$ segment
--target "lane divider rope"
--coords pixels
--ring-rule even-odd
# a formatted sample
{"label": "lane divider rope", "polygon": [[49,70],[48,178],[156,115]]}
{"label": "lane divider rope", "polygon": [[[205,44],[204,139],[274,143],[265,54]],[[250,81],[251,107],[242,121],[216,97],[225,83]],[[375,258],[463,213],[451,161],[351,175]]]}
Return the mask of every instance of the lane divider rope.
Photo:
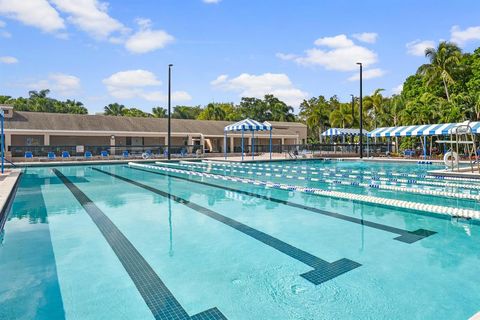
{"label": "lane divider rope", "polygon": [[480,219],[480,211],[468,209],[448,207],[443,206],[426,204],[401,200],[391,199],[336,191],[305,187],[276,183],[244,178],[231,177],[208,173],[150,165],[129,162],[128,165],[130,166],[183,174],[202,177],[211,178],[218,180],[237,182],[290,191],[293,191],[345,200],[356,201],[371,204],[375,204],[404,209],[408,209],[458,217]]}

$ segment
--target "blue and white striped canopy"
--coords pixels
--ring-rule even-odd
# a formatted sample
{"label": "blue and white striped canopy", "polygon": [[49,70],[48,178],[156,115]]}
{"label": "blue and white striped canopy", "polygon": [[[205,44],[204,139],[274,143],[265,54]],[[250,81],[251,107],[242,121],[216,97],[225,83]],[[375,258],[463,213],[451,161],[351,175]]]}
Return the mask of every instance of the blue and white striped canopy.
{"label": "blue and white striped canopy", "polygon": [[267,122],[261,123],[257,121],[250,119],[247,118],[236,123],[229,125],[224,128],[224,131],[267,131],[271,130],[272,126],[271,124]]}
{"label": "blue and white striped canopy", "polygon": [[[369,137],[392,137],[415,136],[424,136],[443,135],[447,135],[451,133],[453,128],[454,129],[461,125],[465,126],[469,122],[465,122],[461,123],[455,123],[420,125],[407,126],[393,127],[386,127],[378,128],[366,135]],[[470,127],[472,128],[472,132],[476,134],[480,133],[480,122],[470,122]]]}
{"label": "blue and white striped canopy", "polygon": [[[355,136],[360,135],[360,130],[358,129],[344,128],[331,128],[320,134],[323,136]],[[364,130],[363,131],[364,135],[368,134],[368,131]]]}

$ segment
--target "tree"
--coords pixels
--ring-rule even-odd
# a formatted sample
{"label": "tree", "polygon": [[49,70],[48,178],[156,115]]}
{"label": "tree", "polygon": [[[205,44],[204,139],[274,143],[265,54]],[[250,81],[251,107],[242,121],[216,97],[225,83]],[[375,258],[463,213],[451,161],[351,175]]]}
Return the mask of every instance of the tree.
{"label": "tree", "polygon": [[203,109],[199,106],[175,106],[172,114],[172,118],[181,119],[196,119],[201,112],[202,110]]}
{"label": "tree", "polygon": [[226,113],[224,109],[222,108],[221,104],[213,103],[209,103],[202,111],[198,116],[197,119],[202,120],[224,120],[226,117]]}
{"label": "tree", "polygon": [[123,116],[130,117],[151,117],[151,115],[137,108],[126,108],[123,112]]}
{"label": "tree", "polygon": [[300,106],[300,117],[307,125],[310,138],[310,142],[322,141],[321,133],[325,130],[329,120],[330,107],[324,96],[320,96],[318,97],[314,97],[303,101]]}
{"label": "tree", "polygon": [[117,103],[113,103],[104,107],[104,114],[107,115],[116,116],[120,116],[124,115],[124,114],[126,107],[123,105]]}
{"label": "tree", "polygon": [[373,122],[373,128],[377,128],[379,117],[383,116],[385,105],[385,100],[381,93],[385,89],[376,89],[372,95],[364,97],[363,104],[366,110],[368,115],[372,118]]}
{"label": "tree", "polygon": [[443,84],[447,100],[450,101],[450,96],[448,86],[455,83],[453,76],[459,66],[462,54],[460,48],[455,44],[444,41],[439,43],[438,48],[427,48],[425,51],[425,56],[429,59],[429,63],[420,66],[417,73],[425,77],[428,86],[435,84],[435,82],[440,80]]}
{"label": "tree", "polygon": [[331,112],[329,117],[330,125],[333,127],[339,127],[344,128],[348,125],[346,124],[351,124],[353,120],[352,110],[351,109],[351,105],[348,103],[343,103],[336,109]]}
{"label": "tree", "polygon": [[168,116],[167,110],[165,108],[159,107],[156,107],[152,108],[152,113],[153,117],[158,118],[167,118]]}

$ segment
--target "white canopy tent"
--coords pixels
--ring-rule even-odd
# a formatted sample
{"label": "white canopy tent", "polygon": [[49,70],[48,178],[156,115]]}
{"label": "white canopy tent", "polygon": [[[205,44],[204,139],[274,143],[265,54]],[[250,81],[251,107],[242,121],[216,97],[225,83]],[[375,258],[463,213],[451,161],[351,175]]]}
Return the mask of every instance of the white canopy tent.
{"label": "white canopy tent", "polygon": [[255,131],[270,131],[270,140],[269,144],[270,160],[272,159],[272,126],[270,123],[266,122],[261,123],[255,120],[247,118],[231,125],[226,126],[224,129],[224,151],[225,159],[227,159],[227,132],[232,131],[241,131],[242,133],[241,145],[242,161],[244,160],[244,131],[252,131],[252,160],[254,160],[255,140]]}

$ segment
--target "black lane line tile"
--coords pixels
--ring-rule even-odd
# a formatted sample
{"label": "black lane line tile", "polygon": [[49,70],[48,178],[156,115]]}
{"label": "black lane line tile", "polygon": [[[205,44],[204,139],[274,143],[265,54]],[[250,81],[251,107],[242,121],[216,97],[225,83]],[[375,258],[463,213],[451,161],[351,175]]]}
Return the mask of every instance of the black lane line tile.
{"label": "black lane line tile", "polygon": [[56,169],[52,169],[54,172],[71,192],[89,215],[100,231],[124,267],[149,308],[156,319],[169,320],[177,319],[181,320],[192,319],[227,320],[217,308],[210,309],[192,317],[190,317],[149,264],[126,237],[106,215],[74,184],[64,175]]}
{"label": "black lane line tile", "polygon": [[323,210],[317,208],[299,204],[292,202],[278,199],[250,192],[232,188],[210,183],[187,178],[160,172],[152,171],[140,168],[128,167],[128,168],[164,176],[168,176],[198,184],[205,185],[222,189],[274,202],[293,207],[302,209],[323,215],[358,224],[399,235],[400,236],[393,239],[395,240],[410,244],[423,239],[437,233],[438,232],[420,229],[413,231],[409,231],[398,228],[385,225],[337,213]]}
{"label": "black lane line tile", "polygon": [[316,285],[323,283],[360,266],[357,262],[344,258],[332,263],[326,261],[300,249],[286,243],[278,239],[235,220],[222,215],[205,207],[199,205],[190,201],[152,187],[130,179],[105,171],[95,168],[91,168],[94,170],[134,185],[164,197],[169,198],[190,208],[237,230],[277,250],[315,269],[300,275],[302,277]]}

